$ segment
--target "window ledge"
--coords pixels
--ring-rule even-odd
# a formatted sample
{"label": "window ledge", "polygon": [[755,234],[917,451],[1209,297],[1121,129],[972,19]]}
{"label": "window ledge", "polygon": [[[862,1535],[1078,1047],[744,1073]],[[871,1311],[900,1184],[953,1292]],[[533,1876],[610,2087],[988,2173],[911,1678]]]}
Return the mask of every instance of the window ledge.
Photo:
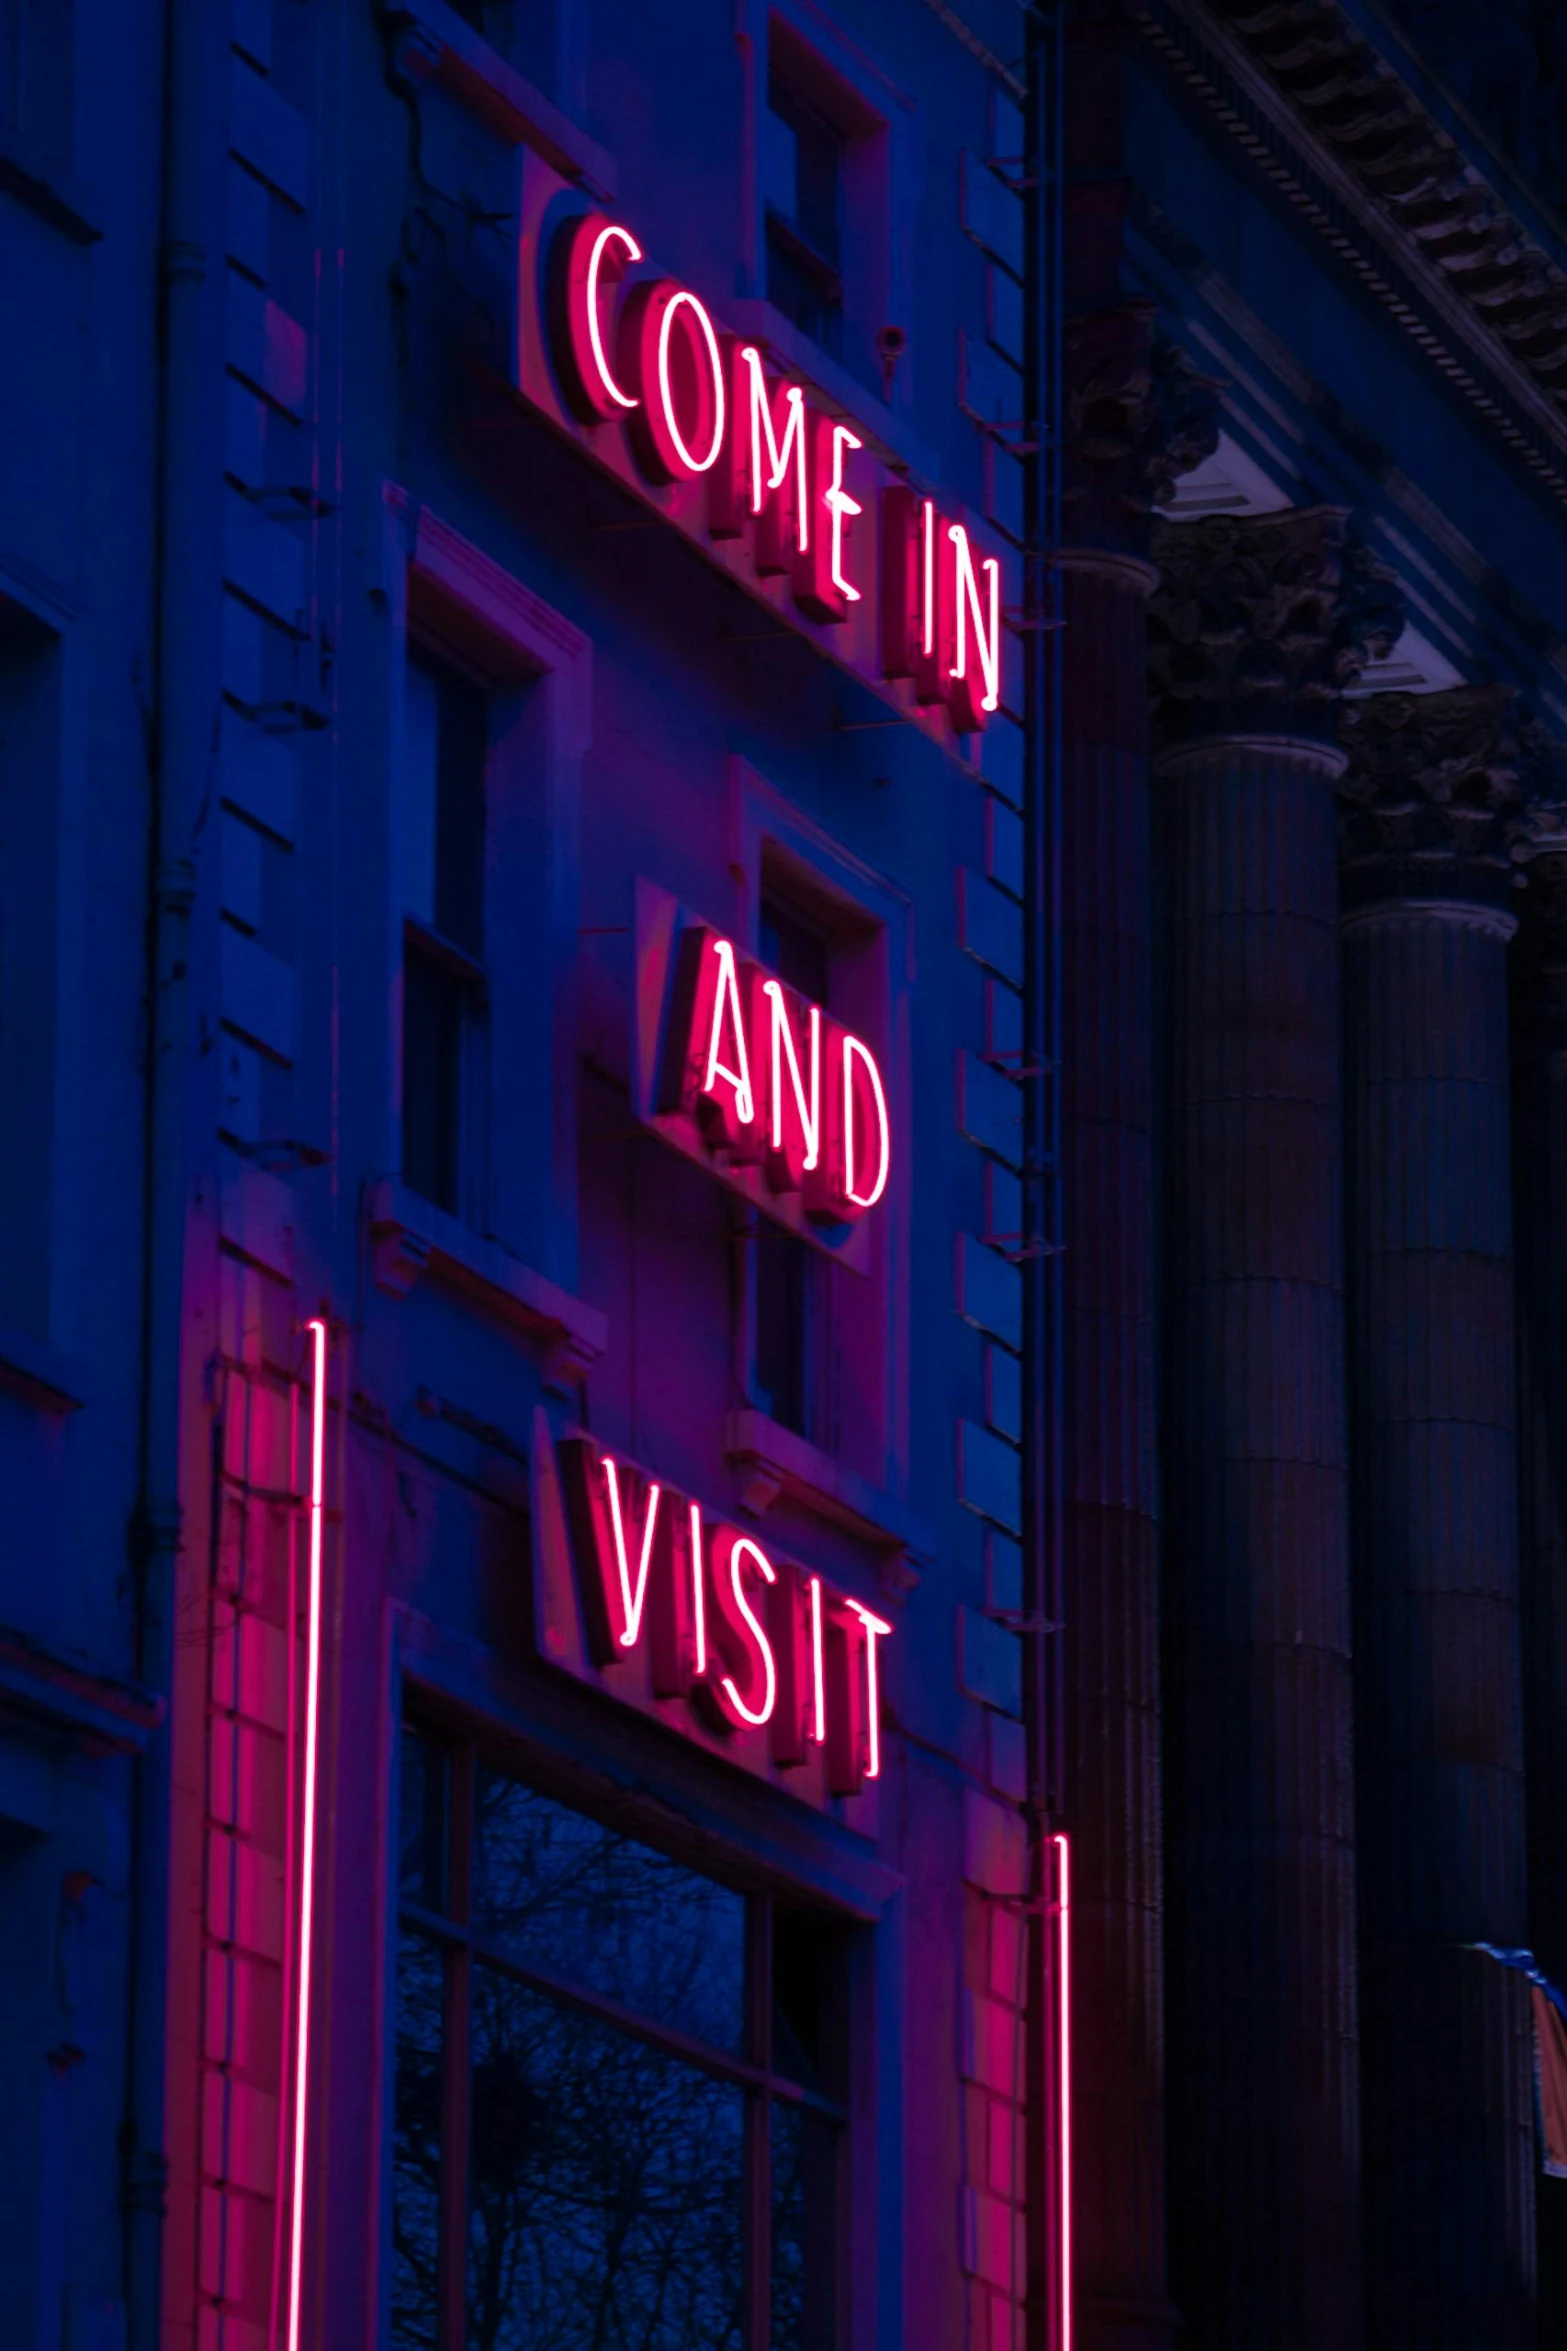
{"label": "window ledge", "polygon": [[926,1531],[899,1501],[757,1409],[747,1408],[730,1414],[726,1430],[726,1454],[742,1475],[744,1505],[760,1517],[784,1494],[811,1513],[838,1526],[890,1555],[883,1568],[883,1582],[899,1593],[913,1588],[919,1579],[908,1558],[929,1558],[935,1549]]}
{"label": "window ledge", "polygon": [[86,192],[74,178],[47,157],[34,152],[24,138],[12,132],[0,139],[0,188],[74,242],[88,246],[101,240],[104,232],[86,213]]}
{"label": "window ledge", "polygon": [[936,454],[874,390],[795,326],[783,311],[763,297],[732,300],[726,307],[726,319],[773,357],[789,375],[803,377],[845,415],[866,428],[874,452],[890,462],[905,466],[925,481],[938,481],[943,470]]}
{"label": "window ledge", "polygon": [[405,80],[417,85],[433,80],[450,91],[497,136],[513,146],[527,146],[558,172],[602,198],[614,198],[617,182],[614,160],[506,62],[490,43],[441,0],[384,0],[383,16],[395,35],[394,66]]}
{"label": "window ledge", "polygon": [[382,1291],[401,1297],[426,1275],[440,1287],[468,1299],[546,1349],[546,1375],[555,1381],[580,1379],[602,1354],[608,1337],[605,1316],[522,1263],[502,1243],[481,1237],[395,1179],[382,1179],[371,1190],[367,1209],[375,1279]]}
{"label": "window ledge", "polygon": [[135,1681],[103,1671],[86,1660],[49,1649],[20,1631],[0,1626],[0,1717],[22,1718],[31,1725],[61,1735],[91,1753],[139,1753],[164,1717],[164,1700]]}
{"label": "window ledge", "polygon": [[83,1405],[85,1383],[81,1366],[50,1347],[16,1330],[0,1328],[0,1390],[8,1391],[45,1412],[63,1418]]}

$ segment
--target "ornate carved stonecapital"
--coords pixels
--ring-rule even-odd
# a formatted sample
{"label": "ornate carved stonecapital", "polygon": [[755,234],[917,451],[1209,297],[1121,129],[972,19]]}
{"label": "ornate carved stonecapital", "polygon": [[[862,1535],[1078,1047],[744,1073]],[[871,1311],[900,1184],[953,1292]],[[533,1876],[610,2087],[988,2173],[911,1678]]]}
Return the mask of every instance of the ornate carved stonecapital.
{"label": "ornate carved stonecapital", "polygon": [[1349,761],[1342,783],[1341,853],[1347,909],[1399,900],[1457,900],[1508,911],[1515,873],[1509,853],[1510,821],[1521,804],[1520,743],[1514,690],[1491,683],[1427,695],[1388,693],[1348,702],[1340,714],[1339,737]]}
{"label": "ornate carved stonecapital", "polygon": [[1080,314],[1066,323],[1064,334],[1065,415],[1063,543],[1146,556],[1154,508],[1168,500],[1176,479],[1213,453],[1218,441],[1217,386],[1195,369],[1185,352],[1156,327],[1154,304],[1137,302]]}
{"label": "ornate carved stonecapital", "polygon": [[1530,716],[1519,725],[1522,804],[1507,824],[1512,854],[1522,886],[1515,901],[1519,915],[1518,958],[1527,978],[1516,1007],[1521,1032],[1533,1040],[1557,1050],[1567,1050],[1567,744],[1550,734],[1540,721]]}
{"label": "ornate carved stonecapital", "polygon": [[1214,516],[1188,523],[1162,523],[1153,534],[1151,553],[1161,575],[1150,604],[1150,669],[1165,743],[1229,733],[1260,733],[1333,741],[1338,703],[1372,656],[1388,652],[1402,625],[1402,601],[1393,573],[1350,534],[1348,515],[1341,509],[1323,507],[1247,517]]}

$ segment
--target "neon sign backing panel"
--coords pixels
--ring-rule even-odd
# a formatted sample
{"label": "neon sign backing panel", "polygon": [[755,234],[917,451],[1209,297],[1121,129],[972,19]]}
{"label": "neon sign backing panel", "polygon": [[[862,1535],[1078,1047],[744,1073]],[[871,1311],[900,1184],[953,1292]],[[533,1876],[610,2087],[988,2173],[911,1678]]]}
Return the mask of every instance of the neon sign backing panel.
{"label": "neon sign backing panel", "polygon": [[[724,320],[671,277],[654,278],[632,223],[606,220],[563,265],[561,254],[581,216],[579,193],[530,151],[520,153],[513,387],[523,400],[732,579],[887,704],[960,756],[979,754],[978,732],[996,709],[1017,708],[1001,557],[983,537],[874,453],[870,431],[779,374],[766,379],[766,353],[726,333]],[[687,393],[670,406],[655,395],[684,353]],[[765,482],[748,490],[744,460],[748,445],[765,450]],[[809,531],[797,528],[807,465],[812,478]]]}

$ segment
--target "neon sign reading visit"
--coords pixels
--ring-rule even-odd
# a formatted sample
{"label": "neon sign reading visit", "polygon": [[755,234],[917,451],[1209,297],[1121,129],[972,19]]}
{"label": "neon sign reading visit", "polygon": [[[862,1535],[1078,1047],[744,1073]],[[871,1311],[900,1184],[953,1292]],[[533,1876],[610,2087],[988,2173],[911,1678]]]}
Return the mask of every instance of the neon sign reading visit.
{"label": "neon sign reading visit", "polygon": [[756,342],[721,329],[697,294],[670,276],[637,275],[644,251],[630,228],[595,212],[568,219],[547,243],[547,341],[565,413],[605,457],[621,435],[645,494],[696,492],[677,506],[682,526],[760,583],[780,582],[806,621],[855,636],[863,615],[870,623],[854,660],[887,681],[907,681],[914,705],[924,714],[943,710],[954,734],[977,735],[1001,704],[1002,622],[999,561],[976,550],[967,527],[870,458],[863,432],[812,402],[803,385],[772,369]]}
{"label": "neon sign reading visit", "polygon": [[686,1700],[709,1729],[731,1736],[764,1735],[770,1760],[786,1771],[821,1757],[829,1792],[849,1797],[880,1776],[880,1644],[893,1630],[886,1620],[791,1562],[772,1556],[755,1537],[723,1522],[708,1523],[701,1506],[581,1437],[564,1441],[560,1454],[589,1650],[597,1666],[612,1669],[645,1650],[654,1697]]}

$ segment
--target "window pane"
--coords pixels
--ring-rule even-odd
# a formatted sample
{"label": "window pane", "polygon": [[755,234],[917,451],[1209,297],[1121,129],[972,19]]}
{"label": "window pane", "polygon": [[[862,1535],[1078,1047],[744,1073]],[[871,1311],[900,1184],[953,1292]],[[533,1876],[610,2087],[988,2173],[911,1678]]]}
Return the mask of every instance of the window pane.
{"label": "window pane", "polygon": [[458,1213],[464,1022],[468,990],[461,975],[411,941],[405,949],[403,1020],[403,1175],[410,1187],[452,1214]]}
{"label": "window pane", "polygon": [[398,1972],[393,2195],[393,2257],[391,2339],[395,2345],[432,2351],[436,2345],[441,2131],[441,2063],[443,2000],[443,1958],[437,1947],[416,1935],[405,1934],[400,1943]]}
{"label": "window pane", "polygon": [[778,2075],[838,2100],[844,2096],[844,2053],[842,2048],[845,1948],[842,1934],[806,1913],[793,1911],[780,1901],[772,1907],[773,2064]]}
{"label": "window pane", "polygon": [[407,1726],[402,1732],[399,1804],[400,1830],[400,1891],[408,1898],[431,1910],[446,1907],[446,1814],[448,1775],[446,1754],[434,1741]]}
{"label": "window pane", "polygon": [[435,927],[436,824],[439,696],[436,675],[431,665],[411,649],[406,667],[404,733],[399,850],[403,880],[404,911],[429,928]]}
{"label": "window pane", "polygon": [[487,1772],[480,1775],[477,1797],[474,1918],[477,1931],[516,1959],[600,1993],[648,2017],[723,2050],[739,2049],[744,2028],[744,1898],[513,1780]]}
{"label": "window pane", "polygon": [[773,2235],[771,2262],[771,2351],[835,2351],[838,2287],[836,2259],[836,2209],[839,2130],[821,2117],[781,2103],[774,2103],[771,2136]]}
{"label": "window pane", "polygon": [[783,1427],[810,1438],[810,1360],[812,1292],[815,1275],[811,1245],[759,1216],[755,1228],[755,1379],[757,1404]]}
{"label": "window pane", "polygon": [[762,962],[788,985],[813,1002],[826,1006],[830,998],[830,941],[821,930],[782,901],[763,896],[759,909],[759,949]]}
{"label": "window pane", "polygon": [[468,2351],[739,2351],[741,2341],[744,2094],[489,1970],[478,1968],[474,1980],[471,2168],[468,2253]]}
{"label": "window pane", "polygon": [[483,690],[453,670],[439,672],[439,743],[436,839],[436,929],[477,960],[483,955],[483,898],[489,698]]}

